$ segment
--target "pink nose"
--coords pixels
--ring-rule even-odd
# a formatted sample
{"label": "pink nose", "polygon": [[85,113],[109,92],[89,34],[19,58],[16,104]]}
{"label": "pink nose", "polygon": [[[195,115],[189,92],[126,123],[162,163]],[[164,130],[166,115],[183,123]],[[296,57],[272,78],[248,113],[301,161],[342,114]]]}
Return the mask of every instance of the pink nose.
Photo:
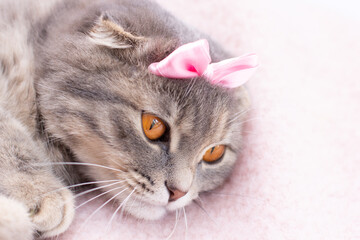
{"label": "pink nose", "polygon": [[170,194],[169,198],[169,202],[171,201],[175,201],[180,198],[187,194],[187,192],[183,192],[177,189],[167,185],[166,186]]}

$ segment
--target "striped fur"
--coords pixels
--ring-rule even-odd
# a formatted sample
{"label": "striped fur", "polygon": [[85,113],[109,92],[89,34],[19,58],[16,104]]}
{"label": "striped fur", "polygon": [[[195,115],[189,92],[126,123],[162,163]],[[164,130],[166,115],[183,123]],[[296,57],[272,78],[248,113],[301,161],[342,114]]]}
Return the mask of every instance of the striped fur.
{"label": "striped fur", "polygon": [[[43,236],[53,236],[66,230],[73,217],[73,198],[70,190],[52,191],[67,184],[88,180],[100,181],[114,179],[125,182],[126,191],[115,198],[121,203],[131,196],[134,200],[131,206],[124,204],[123,209],[138,218],[153,219],[162,217],[165,213],[186,206],[202,192],[220,186],[228,176],[241,150],[241,128],[249,105],[245,90],[241,88],[230,90],[211,85],[203,79],[181,80],[167,79],[152,75],[147,70],[148,64],[162,59],[181,44],[207,37],[184,25],[151,1],[111,0],[87,0],[49,1],[21,0],[22,4],[16,4],[6,0],[0,3],[0,180],[0,193],[0,197],[13,201],[34,213],[24,220],[31,223],[31,229],[41,232]],[[163,141],[151,142],[144,136],[141,125],[142,112],[154,113],[168,124],[168,138]],[[202,163],[202,156],[207,149],[218,144],[228,145],[224,158],[216,164]],[[168,202],[169,194],[165,183],[189,193],[175,202]],[[98,168],[89,166],[67,167],[63,166],[49,167],[50,163],[60,163],[65,161],[102,165],[108,168]],[[216,61],[229,56],[214,42],[210,40],[212,57]],[[32,239],[28,224],[23,223],[23,239]],[[10,225],[0,224],[0,239],[15,239],[1,235],[3,229],[11,231]],[[104,191],[112,189],[105,187]]]}

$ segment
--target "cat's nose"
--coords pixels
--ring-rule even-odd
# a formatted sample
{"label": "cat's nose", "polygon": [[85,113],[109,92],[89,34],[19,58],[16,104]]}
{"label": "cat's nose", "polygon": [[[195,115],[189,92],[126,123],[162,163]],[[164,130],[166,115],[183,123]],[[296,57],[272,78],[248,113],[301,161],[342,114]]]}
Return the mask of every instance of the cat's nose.
{"label": "cat's nose", "polygon": [[168,190],[170,195],[169,198],[169,202],[171,201],[175,201],[180,198],[187,194],[187,192],[183,192],[174,187],[170,186],[169,187],[166,183],[166,186]]}

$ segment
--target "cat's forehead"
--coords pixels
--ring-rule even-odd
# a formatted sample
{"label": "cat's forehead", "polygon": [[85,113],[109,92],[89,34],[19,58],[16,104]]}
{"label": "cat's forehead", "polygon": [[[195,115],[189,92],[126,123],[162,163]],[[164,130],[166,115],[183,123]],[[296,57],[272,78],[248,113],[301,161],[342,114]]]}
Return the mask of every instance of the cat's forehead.
{"label": "cat's forehead", "polygon": [[144,107],[149,109],[145,109],[159,114],[165,118],[169,118],[176,124],[180,124],[187,121],[203,121],[207,118],[225,113],[231,111],[232,107],[231,95],[223,89],[209,84],[206,80],[201,78],[189,79],[175,79],[153,78],[147,83],[143,82]]}
{"label": "cat's forehead", "polygon": [[[203,79],[198,78],[196,79],[177,80],[163,79],[157,79],[158,82],[153,82],[149,83],[147,94],[149,94],[143,105],[144,111],[154,114],[163,119],[171,128],[173,141],[177,141],[176,147],[179,149],[183,148],[185,144],[192,143],[207,144],[207,142],[219,141],[225,137],[226,129],[226,124],[233,110],[233,102],[230,94],[223,89],[211,85]],[[204,141],[205,138],[209,141]]]}

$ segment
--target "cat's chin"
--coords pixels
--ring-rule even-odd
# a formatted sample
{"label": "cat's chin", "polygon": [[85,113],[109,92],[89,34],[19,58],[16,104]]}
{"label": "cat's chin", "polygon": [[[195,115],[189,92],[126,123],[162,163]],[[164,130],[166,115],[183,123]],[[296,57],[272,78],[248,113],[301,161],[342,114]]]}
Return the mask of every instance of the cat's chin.
{"label": "cat's chin", "polygon": [[150,220],[156,220],[162,218],[165,214],[166,216],[167,211],[165,207],[161,206],[150,205],[150,204],[139,203],[137,204],[132,204],[134,205],[127,209],[126,210],[127,212],[133,216],[139,219]]}

